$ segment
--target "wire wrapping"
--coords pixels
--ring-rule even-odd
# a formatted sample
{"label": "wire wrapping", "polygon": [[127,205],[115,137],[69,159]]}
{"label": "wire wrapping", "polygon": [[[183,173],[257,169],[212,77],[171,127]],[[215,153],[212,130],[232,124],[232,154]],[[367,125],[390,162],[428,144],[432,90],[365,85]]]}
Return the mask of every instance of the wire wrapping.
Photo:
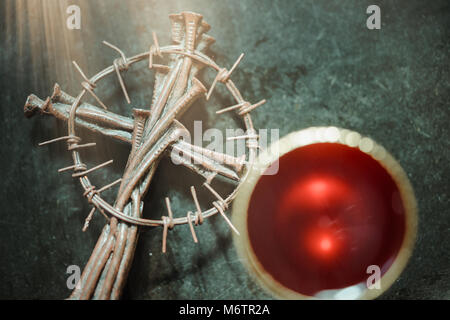
{"label": "wire wrapping", "polygon": [[[184,217],[177,218],[164,216],[159,220],[146,219],[128,216],[116,209],[101,198],[100,193],[90,184],[87,174],[111,162],[110,161],[88,170],[81,160],[77,149],[81,147],[79,138],[75,136],[74,125],[69,125],[69,150],[73,153],[74,163],[71,167],[76,172],[72,175],[79,178],[85,192],[88,190],[88,200],[101,210],[102,214],[109,214],[128,223],[143,226],[163,226],[163,232],[166,238],[168,230],[179,224],[189,224],[194,241],[198,241],[192,225],[201,225],[205,219],[217,213],[223,215],[232,229],[237,232],[228,219],[224,214],[238,190],[240,185],[225,199],[221,198],[213,202],[212,208],[202,212],[193,186],[191,189],[196,209],[195,213],[190,212]],[[96,82],[110,74],[116,72],[120,83],[124,82],[119,72],[127,71],[131,65],[148,57],[150,67],[155,67],[152,60],[153,55],[174,54],[192,58],[196,62],[212,68],[218,72],[215,81],[225,83],[228,89],[235,99],[240,111],[252,106],[243,99],[239,91],[230,79],[231,74],[243,58],[242,53],[229,71],[218,66],[208,57],[197,51],[189,52],[184,51],[182,46],[172,46],[160,47],[155,34],[154,42],[149,51],[126,59],[123,52],[115,46],[107,45],[119,52],[121,57],[113,60],[113,64],[95,75],[88,79],[79,66],[73,62],[83,79],[82,87],[93,96],[102,107],[107,108],[95,94]],[[247,140],[250,154],[247,169],[252,166],[255,156],[254,148],[258,148],[257,133],[241,137]],[[247,132],[254,132],[253,125],[249,114],[250,110],[241,115],[247,128]],[[76,110],[84,93],[83,91],[73,106],[71,111]],[[71,112],[69,116],[69,122],[75,123],[76,112]],[[127,92],[123,83],[122,89],[127,98]],[[241,177],[241,181],[245,180],[248,171]],[[216,84],[212,84],[209,94],[210,95]]]}

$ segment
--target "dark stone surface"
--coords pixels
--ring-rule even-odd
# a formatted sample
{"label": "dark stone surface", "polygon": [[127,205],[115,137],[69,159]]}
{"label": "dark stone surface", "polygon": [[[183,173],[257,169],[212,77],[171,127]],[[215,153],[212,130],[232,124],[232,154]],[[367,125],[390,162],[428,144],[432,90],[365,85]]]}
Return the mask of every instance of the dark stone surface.
{"label": "dark stone surface", "polygon": [[[65,125],[49,117],[24,118],[22,108],[28,94],[34,93],[41,97],[50,95],[55,81],[74,96],[79,90],[80,79],[71,66],[71,60],[77,60],[87,74],[91,75],[111,63],[116,53],[100,44],[101,40],[109,40],[131,55],[148,49],[152,30],[156,31],[162,44],[168,43],[168,14],[188,10],[200,12],[213,27],[209,33],[218,40],[212,49],[219,64],[229,66],[243,51],[247,55],[232,78],[249,101],[266,98],[269,102],[253,114],[256,128],[280,128],[280,135],[314,125],[334,125],[359,131],[384,145],[401,163],[414,186],[419,206],[420,223],[417,245],[410,263],[399,279],[381,298],[388,299],[449,299],[450,295],[449,140],[450,9],[448,1],[216,1],[202,0],[183,5],[176,1],[3,1],[0,10],[0,146],[1,181],[0,204],[0,298],[40,298],[63,299],[70,293],[66,286],[66,267],[73,264],[83,266],[88,258],[104,222],[101,217],[97,217],[87,233],[80,232],[89,208],[78,183],[67,174],[58,174],[57,169],[71,164],[63,143],[38,149],[37,143],[66,133]],[[188,227],[177,228],[169,235],[167,255],[160,254],[161,229],[150,229],[142,233],[124,297],[158,299],[192,298],[233,299],[268,298],[248,276],[236,255],[230,232],[222,219],[216,216],[198,229],[199,245],[192,243]],[[162,163],[147,199],[146,216],[159,217],[164,211],[163,196],[170,195],[175,212],[184,210],[190,203],[188,186],[201,181],[184,170]],[[120,176],[127,154],[127,147],[84,132],[82,136],[96,140],[100,147],[86,155],[94,164],[114,157],[115,165],[92,177],[106,183]],[[148,106],[151,96],[151,74],[143,69],[126,75],[134,106]],[[188,126],[194,119],[203,119],[207,125],[225,128],[237,123],[213,116],[219,106],[229,105],[230,98],[215,97],[207,106],[201,104],[184,120]],[[115,111],[129,114],[130,110],[122,96],[115,78],[100,89],[106,102]],[[82,30],[70,31],[65,28],[66,6],[73,3],[80,4],[82,11]],[[370,31],[365,26],[367,5],[377,3],[382,9],[382,30]]]}

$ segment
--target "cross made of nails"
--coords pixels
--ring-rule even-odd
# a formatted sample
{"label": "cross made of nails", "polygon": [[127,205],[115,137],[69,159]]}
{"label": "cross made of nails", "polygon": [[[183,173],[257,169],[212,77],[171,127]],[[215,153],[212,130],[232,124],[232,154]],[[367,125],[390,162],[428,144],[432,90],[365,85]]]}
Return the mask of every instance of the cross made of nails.
{"label": "cross made of nails", "polygon": [[[66,141],[74,163],[58,172],[73,170],[72,176],[78,179],[92,208],[84,223],[84,232],[96,211],[104,215],[108,222],[105,226],[76,286],[71,295],[71,299],[119,299],[131,265],[136,245],[139,226],[163,227],[162,252],[166,251],[167,234],[175,225],[188,224],[195,242],[199,241],[193,227],[202,223],[204,219],[219,213],[233,230],[238,233],[225,213],[256,156],[258,148],[258,138],[250,116],[251,111],[263,104],[264,100],[253,105],[245,100],[230,78],[242,58],[243,53],[229,70],[219,67],[207,54],[209,47],[216,40],[206,33],[210,28],[201,15],[191,12],[170,15],[172,44],[160,48],[155,32],[149,51],[128,58],[119,48],[105,41],[103,43],[118,52],[120,56],[111,65],[89,79],[75,61],[73,63],[83,79],[81,92],[75,98],[65,92],[56,83],[52,96],[43,101],[34,95],[29,96],[24,108],[25,115],[29,117],[37,113],[52,115],[68,123],[68,135],[39,144],[44,145],[59,141]],[[248,152],[240,158],[207,149],[184,141],[189,132],[177,119],[197,98],[204,97],[208,100],[218,82],[224,83],[236,102],[233,106],[218,110],[217,115],[234,110],[243,118],[246,130],[244,135],[227,139],[245,139]],[[161,156],[170,152],[174,160],[205,178],[204,187],[208,189],[215,198],[210,209],[201,211],[195,188],[190,187],[195,207],[183,217],[174,217],[170,204],[170,199],[166,198],[168,214],[159,220],[143,219],[143,200]],[[95,91],[98,82],[112,73],[116,75],[127,102],[131,102],[121,73],[129,69],[132,64],[148,59],[148,68],[155,70],[155,82],[150,110],[134,109],[132,118],[110,112]],[[89,174],[110,164],[113,159],[89,169],[82,161],[79,149],[93,147],[96,143],[82,143],[75,130],[77,126],[129,143],[131,149],[122,178],[98,189],[89,180]],[[224,198],[212,188],[211,181],[218,175],[238,182],[233,192]],[[216,70],[217,74],[208,92],[196,76],[206,67]],[[101,193],[115,185],[120,186],[113,206],[101,198]],[[87,92],[94,97],[100,107],[81,101]],[[154,63],[155,56],[169,58],[166,65]]]}

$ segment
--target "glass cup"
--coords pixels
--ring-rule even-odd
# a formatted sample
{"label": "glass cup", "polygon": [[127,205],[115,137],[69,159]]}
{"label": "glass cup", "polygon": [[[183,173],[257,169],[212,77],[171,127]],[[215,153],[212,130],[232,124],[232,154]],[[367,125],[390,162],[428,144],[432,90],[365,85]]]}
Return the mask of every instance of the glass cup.
{"label": "glass cup", "polygon": [[275,297],[284,299],[374,299],[390,287],[405,267],[413,249],[417,230],[417,207],[412,187],[404,171],[396,160],[380,145],[354,131],[333,127],[312,127],[285,136],[260,153],[245,179],[233,203],[233,222],[240,232],[234,239],[238,253],[249,271],[266,290]]}

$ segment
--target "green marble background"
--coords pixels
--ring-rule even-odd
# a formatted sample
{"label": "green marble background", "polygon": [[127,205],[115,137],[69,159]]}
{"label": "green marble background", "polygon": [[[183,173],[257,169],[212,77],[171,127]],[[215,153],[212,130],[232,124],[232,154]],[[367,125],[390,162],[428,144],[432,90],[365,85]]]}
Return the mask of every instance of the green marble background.
{"label": "green marble background", "polygon": [[[22,109],[28,94],[34,93],[43,98],[51,94],[55,81],[74,96],[80,91],[79,76],[72,70],[71,61],[76,59],[89,76],[110,64],[116,53],[101,44],[102,39],[114,43],[131,55],[147,50],[151,42],[151,31],[156,31],[162,45],[169,42],[169,14],[189,10],[201,13],[212,26],[210,33],[217,40],[212,53],[220,65],[230,66],[242,51],[247,55],[232,78],[249,101],[266,98],[269,102],[252,114],[256,128],[280,128],[280,135],[315,125],[333,125],[352,129],[371,137],[386,147],[401,163],[414,186],[419,206],[420,223],[416,249],[408,267],[381,299],[450,299],[449,139],[450,6],[448,1],[315,1],[209,1],[71,1],[82,8],[82,30],[66,31],[64,2],[49,1],[2,1],[0,8],[0,205],[0,299],[63,299],[71,293],[66,286],[66,267],[73,264],[84,266],[105,221],[98,215],[87,233],[80,232],[90,207],[81,194],[81,186],[67,174],[58,174],[56,170],[71,164],[64,143],[38,148],[38,142],[65,134],[66,126],[50,117],[24,118]],[[240,299],[269,298],[250,278],[236,255],[230,231],[223,220],[217,215],[196,231],[201,243],[194,245],[187,226],[177,228],[169,234],[167,255],[161,254],[161,229],[150,229],[142,232],[124,298],[131,299]],[[192,206],[188,189],[191,184],[199,185],[202,181],[191,173],[164,162],[159,168],[146,201],[146,217],[159,217],[165,213],[163,196],[171,196],[174,212],[184,215],[187,207]],[[90,165],[115,158],[115,165],[92,176],[102,185],[120,176],[127,157],[128,146],[82,132],[84,139],[98,141],[98,149],[85,153]],[[197,104],[182,121],[190,128],[194,119],[204,120],[204,127],[228,128],[242,125],[237,118],[216,117],[213,112],[233,101],[219,89],[210,102]],[[135,107],[149,106],[153,78],[144,65],[124,75]],[[114,111],[129,115],[131,109],[125,102],[115,77],[100,88],[105,101]],[[380,5],[382,12],[382,29],[370,31],[366,27],[366,7],[371,4]],[[203,80],[209,84],[213,74],[206,74]],[[205,206],[210,196],[202,191]],[[114,199],[111,191],[106,197]],[[227,185],[219,189],[225,193]]]}

